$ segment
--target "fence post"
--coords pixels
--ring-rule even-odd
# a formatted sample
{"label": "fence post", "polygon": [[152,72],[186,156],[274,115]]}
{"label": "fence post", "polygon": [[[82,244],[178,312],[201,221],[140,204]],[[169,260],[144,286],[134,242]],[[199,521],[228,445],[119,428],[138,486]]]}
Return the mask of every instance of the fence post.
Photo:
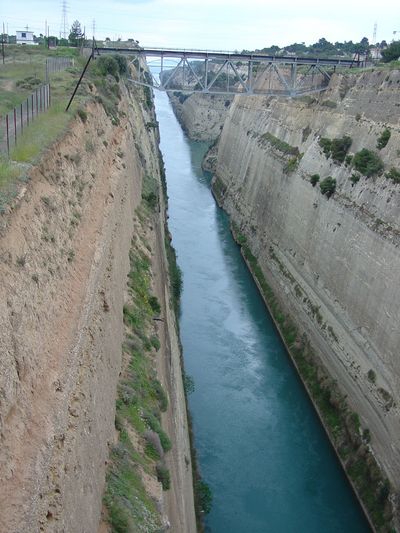
{"label": "fence post", "polygon": [[32,92],[31,99],[31,112],[32,120],[33,122],[34,114],[34,96]]}
{"label": "fence post", "polygon": [[49,108],[51,104],[51,87],[49,83],[48,87],[49,93]]}
{"label": "fence post", "polygon": [[14,127],[14,134],[15,146],[17,143],[17,128],[16,113],[16,109],[15,106],[13,111]]}
{"label": "fence post", "polygon": [[28,97],[26,102],[27,104],[27,125],[29,125],[29,98]]}
{"label": "fence post", "polygon": [[23,133],[23,105],[21,102],[20,109],[20,115],[21,131],[21,136]]}
{"label": "fence post", "polygon": [[9,121],[8,112],[6,115],[6,128],[7,146],[7,151],[9,157],[10,148],[9,143]]}

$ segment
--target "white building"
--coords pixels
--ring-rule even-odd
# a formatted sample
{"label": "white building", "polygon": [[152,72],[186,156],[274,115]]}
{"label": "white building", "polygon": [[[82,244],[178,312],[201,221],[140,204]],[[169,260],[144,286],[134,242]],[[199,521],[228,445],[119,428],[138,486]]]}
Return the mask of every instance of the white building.
{"label": "white building", "polygon": [[32,45],[36,45],[39,43],[35,43],[33,37],[33,32],[25,30],[23,31],[16,31],[16,43],[19,44]]}

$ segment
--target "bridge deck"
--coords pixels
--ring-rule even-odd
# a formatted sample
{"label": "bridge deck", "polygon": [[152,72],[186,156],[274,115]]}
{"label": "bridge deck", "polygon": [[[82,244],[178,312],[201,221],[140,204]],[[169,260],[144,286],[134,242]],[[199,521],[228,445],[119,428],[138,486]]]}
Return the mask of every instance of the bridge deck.
{"label": "bridge deck", "polygon": [[105,53],[114,53],[152,57],[198,59],[214,59],[234,61],[246,61],[286,64],[309,65],[332,66],[352,68],[365,66],[363,61],[348,59],[322,58],[316,57],[280,56],[258,54],[244,54],[235,52],[217,51],[154,48],[113,48],[101,47],[97,49],[100,54]]}

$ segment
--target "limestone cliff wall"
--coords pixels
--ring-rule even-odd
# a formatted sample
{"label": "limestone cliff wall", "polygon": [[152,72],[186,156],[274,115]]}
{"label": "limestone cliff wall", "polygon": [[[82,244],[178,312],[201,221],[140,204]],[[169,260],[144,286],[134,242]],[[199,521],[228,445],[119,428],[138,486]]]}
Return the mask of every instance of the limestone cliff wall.
{"label": "limestone cliff wall", "polygon": [[233,98],[229,95],[202,94],[196,93],[191,95],[183,93],[170,92],[169,95],[172,106],[178,120],[190,139],[194,140],[203,141],[215,140],[220,134],[230,105]]}
{"label": "limestone cliff wall", "polygon": [[[400,104],[399,95],[400,73],[394,70],[370,72],[359,75],[334,75],[328,91],[319,97],[307,97],[295,100],[260,97],[235,97],[220,137],[215,172],[217,185],[222,194],[223,207],[229,212],[244,234],[268,281],[276,292],[283,307],[307,333],[327,369],[345,393],[352,408],[360,415],[362,426],[370,429],[372,450],[397,490],[400,477],[400,369],[399,350],[400,286],[398,277],[400,270],[400,186],[382,175],[372,178],[361,177],[357,184],[349,180],[354,170],[348,165],[335,163],[323,153],[318,141],[321,137],[336,138],[347,134],[353,139],[349,154],[365,148],[379,152],[387,170],[400,167]],[[322,195],[319,186],[312,187],[309,177],[318,173],[321,179],[331,176],[337,180],[336,192],[330,199]],[[268,142],[268,138],[283,141],[304,155],[294,159],[276,142]],[[376,146],[378,138],[386,127],[390,129],[391,136],[387,146],[379,151]]]}
{"label": "limestone cliff wall", "polygon": [[[120,83],[121,97],[117,121],[108,116],[102,106],[93,102],[87,106],[87,118],[73,120],[64,138],[47,151],[37,165],[29,170],[30,179],[9,211],[1,217],[0,248],[0,392],[0,531],[41,531],[96,532],[99,524],[109,448],[115,438],[115,410],[116,388],[121,369],[121,347],[124,331],[122,314],[129,268],[129,253],[134,226],[133,213],[141,198],[142,179],[145,173],[160,177],[156,132],[145,125],[155,119],[143,94],[130,92]],[[186,411],[182,406],[177,421],[180,433],[185,431]],[[182,405],[182,385],[170,391]],[[190,496],[178,495],[180,502],[190,507]],[[185,448],[175,452],[190,458],[190,450]],[[194,511],[185,530],[193,530]],[[179,362],[179,352],[174,339],[173,349]],[[179,521],[182,511],[175,509]]]}

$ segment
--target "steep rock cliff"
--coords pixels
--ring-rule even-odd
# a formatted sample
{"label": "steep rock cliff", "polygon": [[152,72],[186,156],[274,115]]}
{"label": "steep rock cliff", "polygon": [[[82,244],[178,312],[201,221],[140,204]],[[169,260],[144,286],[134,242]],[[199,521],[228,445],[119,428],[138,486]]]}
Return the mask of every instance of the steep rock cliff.
{"label": "steep rock cliff", "polygon": [[[117,384],[121,370],[121,347],[124,336],[123,316],[131,241],[134,230],[134,211],[141,201],[142,179],[146,173],[159,180],[160,174],[156,132],[147,125],[155,119],[147,96],[140,91],[130,90],[121,81],[118,91],[118,108],[110,113],[96,89],[89,84],[91,95],[85,111],[71,123],[68,133],[45,153],[39,163],[28,171],[30,178],[10,210],[1,219],[0,250],[0,269],[2,281],[0,292],[0,432],[1,446],[0,531],[97,531],[100,519],[106,467],[110,448],[115,441],[115,405]],[[179,432],[174,439],[185,443],[173,453],[179,458],[189,457],[186,414],[182,406],[182,386],[175,386],[179,378],[179,351],[172,317],[167,313],[171,334],[168,366],[173,368],[171,380],[162,379],[174,402],[180,402],[181,408],[167,424]],[[180,494],[166,502],[167,513],[174,505],[177,531],[194,530],[194,517],[190,495]],[[164,243],[164,225],[159,225],[153,230],[159,232],[158,239]],[[186,476],[188,468],[180,466],[174,477]]]}
{"label": "steep rock cliff", "polygon": [[[354,154],[365,148],[380,154],[387,172],[392,168],[400,172],[399,71],[369,71],[360,75],[333,75],[328,91],[316,98],[311,96],[293,100],[262,97],[235,97],[219,140],[214,186],[223,206],[231,215],[243,235],[282,307],[308,336],[328,372],[337,382],[351,407],[360,417],[362,427],[369,429],[372,438],[369,446],[394,486],[398,491],[400,475],[400,375],[399,348],[400,286],[398,282],[400,267],[400,185],[383,174],[368,178],[356,172],[351,162],[335,162],[324,154],[319,142],[321,138],[335,139],[350,136],[352,140],[349,154]],[[313,187],[310,181],[311,175],[318,175],[320,181],[330,176],[336,180],[336,192],[329,198],[322,194],[318,183]],[[388,144],[379,150],[376,143],[386,128],[391,132]]]}
{"label": "steep rock cliff", "polygon": [[172,91],[169,95],[172,106],[178,120],[190,139],[194,140],[203,141],[215,140],[220,134],[230,105],[232,100],[232,96],[226,95],[204,94],[195,93],[191,95]]}

